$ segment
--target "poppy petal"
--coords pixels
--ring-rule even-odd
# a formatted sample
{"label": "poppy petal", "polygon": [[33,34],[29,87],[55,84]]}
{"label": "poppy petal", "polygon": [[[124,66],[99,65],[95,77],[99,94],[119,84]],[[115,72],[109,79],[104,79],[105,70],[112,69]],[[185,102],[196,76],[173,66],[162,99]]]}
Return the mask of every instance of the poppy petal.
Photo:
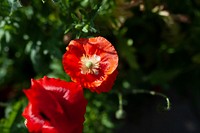
{"label": "poppy petal", "polygon": [[[118,56],[116,51],[112,44],[107,40],[103,37],[94,37],[92,38],[82,38],[74,40],[71,41],[66,49],[67,50],[65,54],[63,56],[63,64],[65,72],[70,76],[72,81],[79,83],[85,88],[87,88],[94,92],[106,92],[104,89],[101,91],[102,86],[105,80],[107,80],[109,76],[111,76],[117,68],[118,64]],[[107,90],[111,89],[113,84],[107,84]],[[98,87],[98,90],[94,89]]]}
{"label": "poppy petal", "polygon": [[28,98],[29,102],[29,104],[25,109],[22,115],[26,118],[27,122],[27,126],[30,132],[35,131],[39,131],[43,133],[47,132],[54,133],[75,133],[73,132],[81,133],[83,128],[84,116],[86,110],[86,106],[87,102],[83,94],[83,90],[80,84],[72,82],[66,82],[59,79],[49,78],[45,76],[44,78],[37,80],[32,80],[31,88],[27,90],[24,90],[24,92]]}

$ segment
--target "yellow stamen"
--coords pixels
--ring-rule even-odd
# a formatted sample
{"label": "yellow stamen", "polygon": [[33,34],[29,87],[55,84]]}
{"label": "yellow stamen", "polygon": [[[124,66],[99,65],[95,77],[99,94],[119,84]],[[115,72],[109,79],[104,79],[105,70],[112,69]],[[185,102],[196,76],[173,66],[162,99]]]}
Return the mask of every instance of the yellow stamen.
{"label": "yellow stamen", "polygon": [[80,69],[82,74],[93,74],[98,75],[99,73],[99,63],[101,59],[101,57],[95,54],[92,56],[88,56],[84,55],[82,56],[80,61],[81,67]]}

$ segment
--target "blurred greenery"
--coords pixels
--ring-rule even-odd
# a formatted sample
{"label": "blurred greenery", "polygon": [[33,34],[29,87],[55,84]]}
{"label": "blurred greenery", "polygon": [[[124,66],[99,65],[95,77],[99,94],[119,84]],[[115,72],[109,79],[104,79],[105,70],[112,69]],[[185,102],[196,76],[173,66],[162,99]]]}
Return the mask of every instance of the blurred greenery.
{"label": "blurred greenery", "polygon": [[[0,133],[27,132],[21,114],[23,109],[26,105],[26,101],[22,89],[30,87],[30,79],[43,77],[45,75],[52,77],[57,77],[68,81],[71,79],[65,73],[62,66],[62,56],[69,41],[74,38],[97,36],[104,36],[114,45],[118,52],[120,60],[119,65],[119,74],[111,92],[103,94],[94,94],[85,89],[85,96],[88,100],[86,119],[84,126],[84,133],[110,133],[122,123],[115,117],[115,112],[119,111],[119,107],[118,93],[123,94],[123,106],[127,106],[130,102],[129,96],[134,97],[133,90],[142,89],[149,91],[156,91],[168,94],[173,90],[183,97],[190,99],[196,111],[196,115],[200,118],[200,91],[199,87],[200,73],[200,4],[199,0],[166,0],[98,0],[39,0],[35,1],[27,0],[1,0],[0,7],[0,119]],[[141,97],[134,103],[139,104],[143,104]]]}

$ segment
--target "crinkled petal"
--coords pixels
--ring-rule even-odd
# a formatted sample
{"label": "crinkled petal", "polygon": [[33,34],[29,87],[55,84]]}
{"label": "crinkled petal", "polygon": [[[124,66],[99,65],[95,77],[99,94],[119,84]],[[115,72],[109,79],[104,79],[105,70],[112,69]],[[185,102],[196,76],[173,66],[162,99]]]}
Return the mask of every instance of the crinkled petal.
{"label": "crinkled petal", "polygon": [[[73,40],[71,41],[66,49],[68,50],[66,52],[63,56],[63,64],[65,72],[71,77],[72,81],[79,83],[85,88],[92,89],[90,90],[94,91],[94,89],[98,87],[100,89],[102,85],[102,84],[116,69],[118,65],[118,56],[116,51],[112,44],[104,38],[102,37],[95,37],[93,38],[84,38]],[[99,66],[98,70],[98,74],[89,73],[85,74],[86,73],[81,73],[81,57],[84,56],[88,57],[92,57],[93,55],[101,57],[100,58]],[[106,90],[110,90],[113,86],[109,85],[110,88],[106,87],[109,88]],[[101,92],[101,90],[98,90],[98,92]],[[102,90],[102,92],[105,92],[105,90]]]}
{"label": "crinkled petal", "polygon": [[37,130],[39,130],[43,133],[50,131],[53,133],[53,132],[64,133],[74,133],[75,130],[77,133],[81,133],[83,128],[84,116],[86,110],[86,106],[87,102],[83,94],[83,90],[80,84],[72,82],[67,82],[57,79],[45,77],[44,78],[37,80],[32,80],[31,88],[27,90],[23,90],[28,98],[29,102],[30,102],[31,108],[28,106],[24,109],[23,115],[27,120],[27,126],[30,132],[31,130],[32,132],[32,127],[37,127]]}
{"label": "crinkled petal", "polygon": [[105,79],[107,80],[104,80],[100,86],[98,87],[91,88],[91,91],[99,93],[104,92],[109,92],[111,90],[115,80],[116,80],[117,74],[118,74],[118,70],[116,69],[111,75],[107,75],[109,76]]}

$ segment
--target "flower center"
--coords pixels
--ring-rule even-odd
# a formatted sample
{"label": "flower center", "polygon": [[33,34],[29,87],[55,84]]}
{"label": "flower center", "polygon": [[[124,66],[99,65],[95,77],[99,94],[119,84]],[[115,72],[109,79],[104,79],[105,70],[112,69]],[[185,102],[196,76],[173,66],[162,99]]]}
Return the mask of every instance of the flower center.
{"label": "flower center", "polygon": [[85,66],[88,68],[91,68],[93,64],[91,63],[93,62],[90,61],[86,62]]}
{"label": "flower center", "polygon": [[101,59],[101,57],[95,54],[94,55],[89,57],[89,56],[84,55],[82,56],[80,61],[81,65],[81,73],[84,74],[93,74],[98,75],[99,73],[99,63]]}

